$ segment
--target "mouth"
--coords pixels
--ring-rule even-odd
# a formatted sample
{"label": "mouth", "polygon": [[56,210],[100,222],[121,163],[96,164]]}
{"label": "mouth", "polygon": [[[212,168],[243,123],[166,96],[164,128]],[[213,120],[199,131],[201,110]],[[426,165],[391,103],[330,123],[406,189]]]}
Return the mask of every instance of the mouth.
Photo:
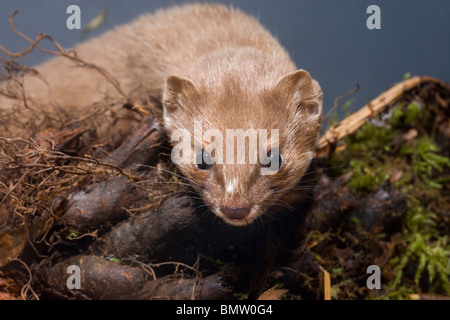
{"label": "mouth", "polygon": [[247,219],[232,219],[224,218],[223,216],[223,220],[229,224],[233,225],[234,226],[243,226],[248,225],[252,222]]}
{"label": "mouth", "polygon": [[252,210],[250,214],[244,218],[234,218],[228,217],[221,212],[219,211],[214,211],[214,213],[227,223],[233,226],[241,227],[250,225],[257,217],[258,216],[254,210]]}

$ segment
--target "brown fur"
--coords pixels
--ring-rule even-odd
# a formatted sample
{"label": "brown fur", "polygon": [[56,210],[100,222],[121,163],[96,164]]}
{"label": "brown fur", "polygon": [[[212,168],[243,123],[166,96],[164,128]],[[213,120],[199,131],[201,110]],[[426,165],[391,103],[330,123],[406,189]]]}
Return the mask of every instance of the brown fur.
{"label": "brown fur", "polygon": [[[235,9],[219,5],[207,5],[193,4],[160,11],[142,16],[132,23],[118,27],[98,38],[86,42],[74,48],[81,58],[105,68],[119,81],[125,92],[134,92],[132,96],[140,101],[148,97],[161,101],[164,107],[164,123],[169,134],[179,128],[186,128],[192,131],[194,121],[202,121],[204,131],[210,128],[222,130],[225,138],[225,129],[280,129],[280,148],[285,160],[285,166],[274,176],[263,176],[259,175],[259,165],[214,165],[210,171],[200,171],[192,164],[180,165],[180,169],[201,195],[212,211],[229,222],[238,225],[249,223],[261,215],[284,194],[298,183],[309,165],[318,135],[322,102],[322,93],[319,86],[305,70],[298,71],[287,53],[276,40],[254,19]],[[119,93],[96,71],[83,68],[74,68],[72,62],[62,58],[55,58],[36,68],[50,84],[52,101],[70,112],[81,112],[108,96],[117,97]],[[40,79],[28,75],[25,79],[25,88],[30,98],[43,108],[50,106],[48,89]],[[251,207],[252,213],[243,221],[231,221],[222,214],[220,207]],[[0,108],[4,108],[7,103],[4,98],[0,100]],[[225,191],[231,183],[234,187],[234,193]]]}

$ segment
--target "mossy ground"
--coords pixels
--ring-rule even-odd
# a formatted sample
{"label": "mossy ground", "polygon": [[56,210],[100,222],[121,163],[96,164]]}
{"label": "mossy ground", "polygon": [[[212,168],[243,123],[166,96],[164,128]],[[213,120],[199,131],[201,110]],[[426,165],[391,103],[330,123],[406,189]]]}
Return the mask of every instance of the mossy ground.
{"label": "mossy ground", "polygon": [[[439,124],[448,121],[449,111],[448,100],[440,99],[440,104],[430,97],[437,93],[422,95],[424,91],[416,90],[405,95],[403,99],[360,127],[356,133],[343,139],[344,149],[335,153],[328,163],[327,173],[333,177],[348,176],[346,187],[356,199],[371,197],[381,190],[389,188],[405,199],[406,209],[400,209],[396,214],[394,205],[386,214],[397,222],[390,226],[379,221],[374,225],[364,227],[360,220],[372,211],[370,205],[363,210],[354,210],[342,215],[342,220],[323,232],[311,229],[310,234],[314,234],[316,241],[311,248],[320,264],[330,272],[332,285],[332,299],[408,299],[412,293],[423,293],[450,296],[450,243],[449,235],[450,195],[450,150],[446,149],[450,136],[443,136]],[[382,275],[382,290],[368,290],[365,281],[369,275],[365,273],[365,267],[370,264],[380,265]]]}
{"label": "mossy ground", "polygon": [[[405,93],[397,104],[388,107],[379,115],[369,120],[352,135],[345,138],[331,158],[318,163],[319,185],[311,202],[313,209],[307,220],[305,241],[294,252],[298,260],[279,263],[270,268],[269,276],[262,273],[261,287],[275,289],[272,299],[323,299],[319,276],[322,270],[327,270],[331,278],[331,298],[336,299],[408,299],[412,293],[425,293],[450,297],[450,245],[449,241],[450,219],[450,92],[442,88],[421,86]],[[366,285],[368,275],[366,271],[369,265],[378,265],[381,270],[381,290],[369,290]],[[202,266],[208,270],[221,272],[231,265],[224,260],[201,255]],[[177,192],[186,186],[178,179],[176,168],[167,193]],[[22,286],[26,285],[29,273],[0,275],[0,280],[14,276]],[[238,287],[232,296],[236,299],[252,299],[244,288]],[[52,184],[53,193],[42,193],[42,202],[46,203],[64,189],[54,191]],[[85,236],[71,230],[65,240],[76,241]],[[344,114],[356,109],[350,102],[345,104]],[[228,228],[224,242],[233,237]],[[10,290],[0,283],[0,293]],[[119,263],[124,260],[112,257],[108,260]],[[32,195],[16,198],[26,200],[33,199]],[[20,296],[20,286],[15,286],[16,296]],[[17,171],[17,180],[22,175]],[[242,282],[240,277],[234,284]]]}

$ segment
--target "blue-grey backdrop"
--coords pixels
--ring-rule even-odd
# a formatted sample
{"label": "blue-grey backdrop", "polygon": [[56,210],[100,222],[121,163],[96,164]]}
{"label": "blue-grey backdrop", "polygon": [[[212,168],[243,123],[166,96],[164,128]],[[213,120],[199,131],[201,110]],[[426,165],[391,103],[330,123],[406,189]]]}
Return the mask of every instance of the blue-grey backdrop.
{"label": "blue-grey backdrop", "polygon": [[[360,107],[394,83],[402,79],[404,74],[408,72],[414,75],[431,75],[446,81],[450,79],[449,59],[450,55],[450,0],[386,0],[382,1],[352,0],[220,0],[215,1],[234,5],[255,16],[275,35],[291,54],[298,67],[308,70],[320,83],[324,91],[324,110],[332,108],[334,98],[355,87],[356,81],[361,85],[360,91],[352,96],[355,107]],[[188,2],[181,0],[49,0],[31,1],[23,0],[7,1],[3,0],[0,4],[0,44],[16,52],[28,44],[11,32],[7,20],[14,9],[18,8],[19,12],[15,19],[15,25],[20,31],[34,38],[41,31],[51,35],[66,47],[71,47],[78,42],[99,34],[116,25],[128,22],[140,14],[173,5]],[[66,25],[67,14],[65,9],[73,3],[81,7],[82,27],[106,7],[110,11],[105,23],[97,29],[86,35],[77,30],[67,30]],[[367,6],[377,4],[381,9],[381,30],[367,30],[366,21],[369,16],[366,12]],[[34,65],[49,57],[37,53],[25,57],[21,61],[29,65]]]}

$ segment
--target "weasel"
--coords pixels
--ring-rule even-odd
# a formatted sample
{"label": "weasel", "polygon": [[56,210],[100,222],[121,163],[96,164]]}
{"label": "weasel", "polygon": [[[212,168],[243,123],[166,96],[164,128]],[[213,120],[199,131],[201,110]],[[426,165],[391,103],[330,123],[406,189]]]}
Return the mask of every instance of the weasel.
{"label": "weasel", "polygon": [[[201,123],[203,132],[216,128],[225,135],[226,129],[257,129],[279,129],[278,141],[269,140],[266,148],[278,147],[277,153],[267,153],[269,163],[275,159],[279,162],[279,169],[275,174],[261,175],[261,169],[268,163],[244,164],[206,164],[205,159],[208,155],[205,150],[211,141],[203,141],[199,152],[192,143],[193,158],[201,160],[178,165],[181,172],[192,184],[211,211],[228,223],[237,226],[249,224],[269,210],[301,180],[311,162],[319,133],[322,109],[322,92],[319,85],[307,71],[297,69],[287,52],[273,36],[255,19],[234,8],[209,4],[188,4],[141,16],[136,20],[76,46],[73,50],[84,60],[105,68],[119,81],[124,91],[129,92],[137,99],[150,98],[161,103],[163,110],[163,124],[169,136],[177,129],[186,129],[193,134],[195,121]],[[119,94],[104,77],[94,70],[76,67],[67,59],[56,57],[36,68],[51,88],[52,102],[70,113],[81,113],[107,96],[116,98]],[[50,105],[48,87],[42,80],[34,76],[25,76],[24,87],[31,100],[48,109]],[[0,110],[8,103],[3,96],[0,101]]]}

